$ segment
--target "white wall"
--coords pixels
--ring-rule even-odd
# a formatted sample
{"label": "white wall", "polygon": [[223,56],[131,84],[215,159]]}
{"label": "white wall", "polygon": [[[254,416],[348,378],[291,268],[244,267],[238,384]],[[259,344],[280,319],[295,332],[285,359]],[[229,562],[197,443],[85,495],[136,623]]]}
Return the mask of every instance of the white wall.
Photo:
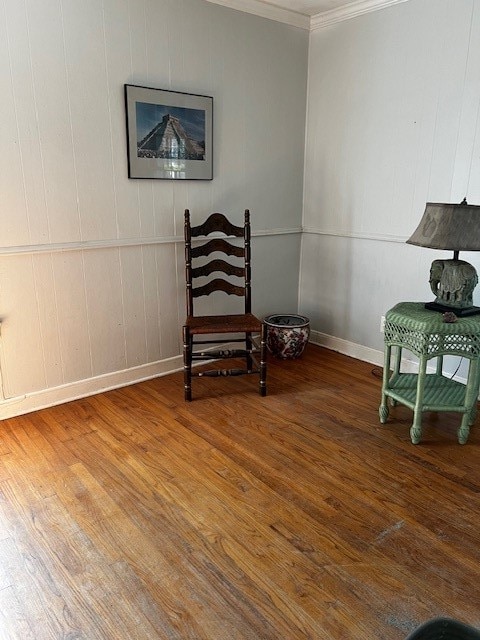
{"label": "white wall", "polygon": [[[426,201],[460,202],[465,195],[471,204],[480,204],[480,2],[476,0],[412,0],[315,31],[310,38],[305,171],[304,224],[301,266],[300,311],[310,316],[319,340],[355,354],[368,354],[374,362],[381,354],[383,336],[379,331],[381,315],[400,300],[432,300],[428,281],[431,260],[453,255],[404,244],[421,219]],[[460,256],[473,263],[480,272],[479,254],[465,253]],[[473,302],[480,305],[480,287]]]}
{"label": "white wall", "polygon": [[[179,329],[184,315],[182,248],[183,209],[188,206],[197,221],[213,209],[229,211],[239,222],[246,206],[253,216],[254,304],[257,314],[297,309],[298,268],[302,201],[303,160],[305,154],[304,201],[299,310],[311,318],[315,337],[366,359],[381,357],[380,315],[399,300],[429,300],[428,273],[431,260],[446,254],[404,244],[420,219],[426,200],[480,202],[480,8],[478,0],[413,0],[311,32],[306,95],[308,33],[297,28],[199,0],[4,0],[0,17],[0,89],[2,97],[0,153],[0,418],[175,369],[180,365]],[[214,96],[214,181],[208,182],[135,181],[127,177],[123,90],[125,82]],[[477,253],[461,255],[480,269]],[[304,138],[306,98],[308,133]]]}
{"label": "white wall", "polygon": [[[246,207],[252,212],[254,309],[259,314],[291,309],[296,311],[303,180],[303,159],[308,39],[307,31],[197,0],[4,0],[0,17],[0,93],[3,102],[0,123],[0,362],[2,389],[0,418],[177,368],[180,363],[180,328],[184,313],[183,263],[183,209],[190,207],[194,223],[213,210],[224,211],[240,224]],[[127,173],[123,88],[124,82],[214,96],[214,181],[208,182],[128,180]]]}

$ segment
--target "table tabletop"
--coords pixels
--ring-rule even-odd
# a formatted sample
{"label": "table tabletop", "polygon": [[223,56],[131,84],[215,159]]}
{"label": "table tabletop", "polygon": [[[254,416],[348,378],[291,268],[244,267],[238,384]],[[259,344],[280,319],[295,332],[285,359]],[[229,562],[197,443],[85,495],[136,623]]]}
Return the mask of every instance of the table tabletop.
{"label": "table tabletop", "polygon": [[480,315],[459,318],[454,322],[445,322],[441,313],[425,309],[423,302],[401,302],[387,312],[385,318],[384,338],[386,344],[402,346],[407,348],[417,355],[430,358],[442,355],[457,355],[473,359],[480,358]]}

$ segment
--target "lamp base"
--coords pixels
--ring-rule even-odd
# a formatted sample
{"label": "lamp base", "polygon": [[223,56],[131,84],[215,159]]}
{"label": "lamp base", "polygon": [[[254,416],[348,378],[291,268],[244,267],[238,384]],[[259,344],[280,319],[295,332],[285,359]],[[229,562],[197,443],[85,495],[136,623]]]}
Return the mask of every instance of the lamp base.
{"label": "lamp base", "polygon": [[425,308],[429,310],[436,311],[442,313],[451,312],[455,314],[458,318],[471,316],[480,314],[480,307],[473,306],[465,308],[455,308],[450,306],[442,305],[438,303],[434,302],[425,302]]}

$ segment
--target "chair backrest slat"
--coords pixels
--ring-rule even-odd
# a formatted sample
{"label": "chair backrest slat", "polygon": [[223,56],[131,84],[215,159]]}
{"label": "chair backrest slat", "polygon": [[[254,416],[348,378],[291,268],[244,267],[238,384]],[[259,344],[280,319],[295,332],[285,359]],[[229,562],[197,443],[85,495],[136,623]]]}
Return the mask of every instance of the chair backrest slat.
{"label": "chair backrest slat", "polygon": [[193,288],[192,289],[192,294],[193,298],[209,295],[215,291],[222,291],[230,295],[245,296],[245,287],[237,286],[221,278],[217,278],[202,286]]}
{"label": "chair backrest slat", "polygon": [[192,269],[192,278],[207,276],[215,272],[222,272],[228,275],[243,278],[245,277],[245,268],[233,265],[221,259],[213,260],[202,266],[198,267]]}
{"label": "chair backrest slat", "polygon": [[207,256],[215,252],[220,252],[230,256],[244,257],[245,253],[244,246],[233,245],[227,241],[221,238],[216,238],[198,246],[193,247],[191,250],[191,254],[192,258],[195,258],[203,256]]}
{"label": "chair backrest slat", "polygon": [[212,213],[203,224],[191,228],[191,237],[207,236],[211,233],[217,232],[221,232],[228,236],[244,237],[244,228],[236,226],[230,223],[226,216],[220,213]]}
{"label": "chair backrest slat", "polygon": [[[251,275],[250,260],[250,222],[249,211],[245,210],[244,227],[234,226],[223,213],[212,213],[204,223],[193,227],[190,224],[190,214],[188,208],[185,212],[185,263],[186,285],[187,315],[194,316],[193,298],[209,295],[215,291],[221,291],[231,295],[244,297],[245,304],[244,309],[245,313],[251,313],[250,279]],[[231,264],[224,259],[216,258],[205,264],[194,265],[194,259],[208,256],[216,252],[242,259],[242,264]],[[234,245],[223,238],[206,239],[204,243],[192,247],[192,238],[205,237],[213,233],[221,233],[225,235],[243,239],[243,243]],[[215,278],[198,286],[193,282],[198,278],[206,278],[216,272],[242,279],[237,283],[230,282],[220,277]]]}

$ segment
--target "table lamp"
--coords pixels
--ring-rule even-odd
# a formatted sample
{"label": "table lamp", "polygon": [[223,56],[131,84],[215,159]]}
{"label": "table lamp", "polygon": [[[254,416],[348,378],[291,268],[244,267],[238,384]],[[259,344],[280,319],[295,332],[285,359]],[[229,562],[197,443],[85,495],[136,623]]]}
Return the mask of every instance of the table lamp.
{"label": "table lamp", "polygon": [[480,251],[480,206],[469,205],[465,199],[459,204],[427,203],[423,216],[416,230],[406,242],[417,246],[454,251],[452,259],[439,259],[432,262],[430,273],[430,287],[436,297],[435,301],[426,303],[425,308],[441,312],[452,312],[459,317],[480,314],[480,307],[473,306],[473,291],[478,282],[478,277],[475,268],[467,262],[459,259],[459,251]]}

